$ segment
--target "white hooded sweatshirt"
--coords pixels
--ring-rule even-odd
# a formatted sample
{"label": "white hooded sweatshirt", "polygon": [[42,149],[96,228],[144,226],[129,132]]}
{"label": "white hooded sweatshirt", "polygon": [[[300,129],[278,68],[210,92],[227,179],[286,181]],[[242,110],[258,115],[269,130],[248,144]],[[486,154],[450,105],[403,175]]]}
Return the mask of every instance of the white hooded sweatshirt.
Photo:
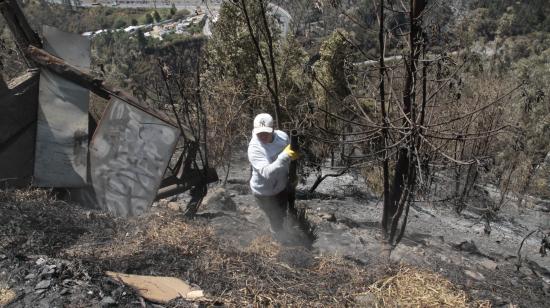
{"label": "white hooded sweatshirt", "polygon": [[273,136],[273,142],[266,144],[261,143],[257,136],[253,134],[252,138],[249,144],[248,151],[248,158],[252,166],[252,176],[250,180],[250,186],[254,195],[263,196],[274,196],[285,189],[288,181],[288,177],[289,167],[291,159],[283,150],[289,143],[288,135],[284,131],[275,130]]}

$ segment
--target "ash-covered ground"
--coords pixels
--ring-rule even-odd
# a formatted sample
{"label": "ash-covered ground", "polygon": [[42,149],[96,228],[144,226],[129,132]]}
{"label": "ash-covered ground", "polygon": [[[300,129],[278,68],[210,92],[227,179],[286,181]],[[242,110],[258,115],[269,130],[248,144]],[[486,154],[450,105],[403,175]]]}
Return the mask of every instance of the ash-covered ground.
{"label": "ash-covered ground", "polygon": [[[382,204],[377,196],[371,195],[360,177],[351,175],[345,175],[337,178],[327,178],[317,189],[315,193],[309,196],[305,193],[314,181],[312,176],[298,186],[298,205],[307,208],[308,218],[315,226],[318,238],[313,244],[311,254],[325,256],[337,255],[367,267],[390,262],[417,266],[439,272],[456,284],[463,285],[468,292],[477,298],[491,300],[495,307],[511,304],[529,307],[547,307],[550,303],[550,256],[543,257],[539,252],[542,237],[531,236],[526,240],[521,251],[522,266],[517,270],[519,248],[523,238],[533,230],[541,229],[550,232],[550,201],[537,200],[518,210],[514,202],[508,202],[497,214],[490,223],[491,231],[487,234],[485,221],[480,211],[467,209],[458,214],[449,202],[418,202],[412,206],[404,239],[390,253],[387,246],[383,244],[380,228]],[[229,175],[225,188],[215,188],[212,193],[219,195],[214,203],[211,199],[203,210],[219,237],[239,247],[245,247],[259,235],[269,234],[268,222],[250,194],[247,183],[251,168],[243,159],[236,158]],[[304,240],[298,237],[295,241],[284,238],[278,242],[288,246],[299,245]],[[474,203],[479,207],[479,203],[489,200],[478,200]],[[226,210],[235,207],[236,211]]]}
{"label": "ash-covered ground", "polygon": [[[372,283],[395,272],[399,263],[439,273],[468,295],[472,307],[476,300],[489,300],[494,307],[547,307],[550,300],[550,258],[539,255],[540,238],[530,237],[522,248],[523,264],[517,271],[517,251],[524,236],[536,228],[549,229],[549,204],[542,202],[518,209],[511,205],[503,208],[492,223],[490,235],[486,233],[484,221],[478,212],[467,210],[458,215],[449,204],[420,202],[412,207],[404,240],[391,252],[382,240],[379,223],[382,210],[378,197],[370,194],[360,178],[349,175],[325,180],[313,195],[303,193],[313,179],[298,187],[298,205],[307,209],[307,218],[315,227],[318,239],[311,244],[293,222],[287,223],[284,234],[271,234],[266,217],[255,204],[247,183],[250,169],[243,155],[236,157],[226,185],[212,185],[196,218],[188,221],[182,214],[189,196],[184,194],[155,203],[150,212],[139,217],[124,219],[54,199],[51,192],[42,190],[20,191],[1,191],[0,198],[0,302],[9,299],[8,307],[92,307],[105,306],[190,307],[218,305],[233,306],[259,305],[332,306],[370,306],[360,295],[367,291]],[[105,270],[134,274],[178,277],[205,291],[206,297],[195,301],[176,300],[166,304],[152,303],[142,299],[135,291],[106,276]]]}

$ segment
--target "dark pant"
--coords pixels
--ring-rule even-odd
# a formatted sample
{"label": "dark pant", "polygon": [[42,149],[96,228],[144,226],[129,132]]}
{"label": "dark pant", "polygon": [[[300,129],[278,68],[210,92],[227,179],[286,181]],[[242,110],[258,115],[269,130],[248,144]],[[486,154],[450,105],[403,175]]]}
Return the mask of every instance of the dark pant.
{"label": "dark pant", "polygon": [[260,208],[264,211],[268,218],[271,226],[271,229],[276,232],[283,229],[283,221],[286,216],[286,212],[288,201],[288,193],[286,189],[276,195],[272,196],[261,196],[255,195],[255,198]]}

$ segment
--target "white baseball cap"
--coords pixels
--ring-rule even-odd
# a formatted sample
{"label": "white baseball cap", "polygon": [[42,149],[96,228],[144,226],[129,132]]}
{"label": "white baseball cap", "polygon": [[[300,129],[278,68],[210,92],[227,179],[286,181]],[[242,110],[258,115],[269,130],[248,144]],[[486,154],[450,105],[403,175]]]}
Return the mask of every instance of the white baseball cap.
{"label": "white baseball cap", "polygon": [[253,134],[255,135],[259,133],[264,132],[272,133],[273,131],[273,119],[271,115],[266,113],[261,113],[256,116],[254,120],[254,125]]}

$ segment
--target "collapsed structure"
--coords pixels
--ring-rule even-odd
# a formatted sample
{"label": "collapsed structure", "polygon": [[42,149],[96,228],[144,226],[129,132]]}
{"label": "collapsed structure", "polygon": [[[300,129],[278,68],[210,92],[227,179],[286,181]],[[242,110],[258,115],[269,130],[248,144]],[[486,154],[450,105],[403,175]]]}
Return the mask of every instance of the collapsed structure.
{"label": "collapsed structure", "polygon": [[[206,185],[217,180],[216,171],[196,162],[199,143],[188,127],[160,112],[150,109],[128,93],[105,84],[88,73],[90,65],[90,42],[88,38],[75,34],[65,33],[51,27],[43,27],[43,42],[29,25],[20,8],[15,0],[0,0],[0,10],[13,34],[16,45],[28,66],[26,73],[6,83],[0,74],[0,184],[4,187],[26,187],[31,185],[37,187],[66,188],[72,199],[86,206],[106,210],[118,216],[130,216],[142,213],[150,207],[155,199],[168,197],[191,189],[191,200],[188,206],[188,214],[194,214],[206,192]],[[110,102],[97,124],[89,117],[89,90]],[[183,145],[183,150],[174,158],[177,144]]]}

